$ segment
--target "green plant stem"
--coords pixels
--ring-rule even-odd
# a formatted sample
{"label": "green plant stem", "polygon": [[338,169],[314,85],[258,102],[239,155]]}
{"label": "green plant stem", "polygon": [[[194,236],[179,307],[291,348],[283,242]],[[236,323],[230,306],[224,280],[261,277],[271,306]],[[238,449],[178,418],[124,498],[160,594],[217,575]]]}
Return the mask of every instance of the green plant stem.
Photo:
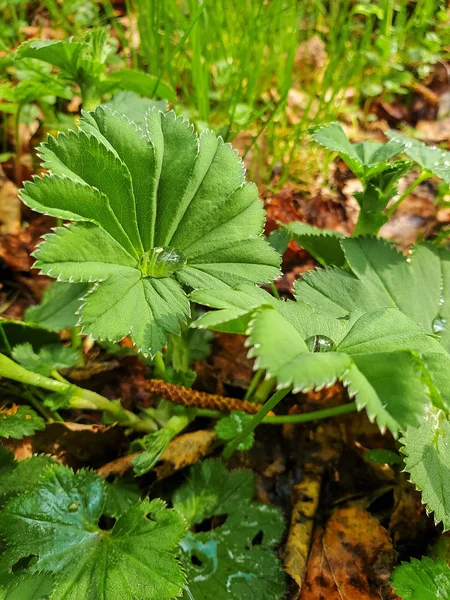
{"label": "green plant stem", "polygon": [[280,300],[280,296],[278,291],[274,283],[272,281],[269,285],[270,288],[273,294],[276,299]]}
{"label": "green plant stem", "polygon": [[[287,415],[265,416],[262,421],[262,424],[269,425],[296,424],[310,422],[323,419],[335,417],[357,411],[357,407],[355,402],[351,402],[343,405],[306,413]],[[217,410],[209,409],[203,409],[199,408],[195,410],[195,416],[215,419],[219,419],[227,416],[227,414]]]}
{"label": "green plant stem", "polygon": [[2,323],[0,321],[0,337],[4,344],[7,352],[10,356],[12,352],[12,349]]}
{"label": "green plant stem", "polygon": [[42,388],[53,392],[64,393],[71,393],[70,406],[72,408],[84,410],[99,410],[107,412],[118,422],[123,426],[130,427],[137,431],[149,432],[153,430],[150,425],[133,413],[123,408],[120,403],[111,401],[96,393],[62,381],[58,381],[30,371],[19,365],[7,357],[0,354],[0,377],[4,377],[18,381],[24,384]]}
{"label": "green plant stem", "polygon": [[424,170],[419,176],[401,195],[398,199],[392,206],[387,209],[386,214],[390,218],[397,209],[404,199],[410,195],[415,188],[432,175],[428,170]]}
{"label": "green plant stem", "polygon": [[306,413],[289,415],[271,416],[264,417],[263,423],[275,425],[284,424],[295,424],[309,422],[347,414],[356,411],[357,407],[355,402],[351,402],[343,405]]}
{"label": "green plant stem", "polygon": [[159,352],[154,356],[153,360],[155,375],[163,380],[166,373],[166,367],[162,354]]}
{"label": "green plant stem", "polygon": [[263,375],[264,371],[263,369],[258,369],[254,374],[245,394],[244,399],[245,400],[250,400],[251,402],[251,398]]}
{"label": "green plant stem", "polygon": [[248,437],[267,415],[291,390],[291,388],[287,388],[276,391],[275,393],[254,416],[252,419],[239,435],[230,442],[225,448],[222,454],[223,460],[228,460],[241,443],[243,441]]}
{"label": "green plant stem", "polygon": [[276,378],[272,377],[262,381],[262,382],[258,387],[253,397],[253,402],[260,404],[262,404],[266,401],[276,384]]}

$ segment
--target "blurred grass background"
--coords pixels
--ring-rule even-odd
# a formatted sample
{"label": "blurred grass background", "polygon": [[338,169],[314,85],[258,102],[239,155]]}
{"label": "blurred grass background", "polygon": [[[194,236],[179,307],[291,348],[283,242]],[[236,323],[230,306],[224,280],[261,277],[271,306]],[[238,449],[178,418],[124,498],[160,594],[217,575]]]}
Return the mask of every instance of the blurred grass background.
{"label": "blurred grass background", "polygon": [[0,34],[3,57],[28,37],[80,38],[91,26],[108,26],[116,39],[122,64],[140,69],[171,85],[177,93],[175,109],[194,121],[199,128],[212,127],[227,140],[233,142],[248,159],[251,175],[269,184],[274,172],[279,174],[277,184],[300,178],[310,162],[317,160],[313,155],[305,160],[303,150],[306,131],[310,126],[342,117],[350,121],[373,119],[370,108],[375,99],[391,102],[400,96],[406,104],[415,86],[426,78],[439,62],[446,62],[450,55],[449,8],[441,0],[382,0],[357,2],[350,0],[173,0],[43,0],[38,3],[21,0],[2,0]]}

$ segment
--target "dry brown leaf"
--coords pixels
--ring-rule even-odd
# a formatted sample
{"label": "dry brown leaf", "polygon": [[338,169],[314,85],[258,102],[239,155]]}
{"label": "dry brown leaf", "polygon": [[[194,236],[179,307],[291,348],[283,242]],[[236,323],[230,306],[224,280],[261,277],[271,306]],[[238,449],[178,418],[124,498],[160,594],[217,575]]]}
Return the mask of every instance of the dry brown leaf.
{"label": "dry brown leaf", "polygon": [[2,168],[0,166],[0,234],[9,234],[14,235],[19,233],[21,225],[21,204],[18,197],[16,185],[5,176]]}
{"label": "dry brown leaf", "polygon": [[388,587],[389,575],[395,561],[395,554],[389,534],[374,517],[359,507],[335,509],[324,528],[316,530],[305,579],[299,600],[379,600],[384,597],[383,588]]}
{"label": "dry brown leaf", "polygon": [[[152,470],[158,480],[163,479],[171,475],[176,471],[191,465],[203,458],[213,450],[216,437],[214,430],[201,430],[190,433],[182,434],[171,441],[168,447],[163,454],[160,460]],[[105,478],[112,476],[123,476],[125,472],[132,468],[132,463],[133,459],[138,453],[128,455],[118,458],[104,465],[97,471],[99,475]]]}
{"label": "dry brown leaf", "polygon": [[15,456],[18,461],[36,454],[45,454],[50,455],[59,462],[73,468],[78,468],[100,464],[112,455],[116,455],[125,443],[124,431],[115,425],[87,425],[75,423],[65,423],[55,422],[47,425],[46,430],[37,432],[33,437],[26,437],[21,440],[5,440],[4,444]]}
{"label": "dry brown leaf", "polygon": [[300,484],[293,486],[292,495],[293,506],[289,532],[285,553],[285,570],[290,575],[297,585],[298,589],[297,594],[301,590],[306,570],[315,516],[318,508],[319,502],[321,483],[321,477],[316,475],[309,474],[305,476],[303,480]]}

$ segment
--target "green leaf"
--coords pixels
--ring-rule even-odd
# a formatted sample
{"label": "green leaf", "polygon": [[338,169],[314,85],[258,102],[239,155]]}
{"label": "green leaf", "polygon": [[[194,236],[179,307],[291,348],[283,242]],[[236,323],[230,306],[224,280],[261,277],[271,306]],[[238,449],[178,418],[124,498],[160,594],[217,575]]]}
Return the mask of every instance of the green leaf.
{"label": "green leaf", "polygon": [[43,346],[38,353],[34,352],[31,344],[25,343],[14,347],[12,354],[13,359],[27,369],[45,376],[50,376],[54,370],[66,369],[76,364],[80,357],[80,351],[60,345],[53,345]]}
{"label": "green leaf", "polygon": [[404,152],[409,158],[415,162],[424,170],[428,171],[440,178],[448,184],[450,184],[450,152],[442,150],[434,146],[430,146],[424,143],[404,135],[402,135],[395,131],[391,130],[387,134],[392,141],[397,141],[404,144]]}
{"label": "green leaf", "polygon": [[[426,408],[427,398],[422,378],[420,361],[408,349],[408,338],[426,342],[425,333],[420,337],[414,330],[414,323],[406,318],[400,323],[400,312],[388,308],[357,316],[353,323],[345,321],[336,321],[342,329],[330,329],[325,322],[312,322],[301,332],[273,308],[264,307],[256,311],[249,329],[250,357],[257,357],[254,368],[267,370],[267,376],[276,377],[279,389],[292,386],[295,392],[317,389],[333,385],[339,379],[348,387],[350,397],[354,396],[359,409],[365,408],[371,421],[376,419],[381,431],[388,427],[394,435],[409,425],[416,424]],[[303,312],[303,307],[299,305],[298,310]],[[318,327],[315,334],[313,327]]]}
{"label": "green leaf", "polygon": [[422,494],[422,500],[429,512],[434,512],[435,523],[442,521],[445,530],[450,529],[450,449],[448,443],[450,432],[450,423],[447,416],[441,411],[430,410],[418,426],[407,428],[401,441],[404,445],[402,451],[405,455],[405,470],[411,475],[411,481]]}
{"label": "green leaf", "polygon": [[45,429],[45,421],[32,409],[26,406],[20,406],[14,405],[9,408],[0,408],[0,438],[10,438],[21,439],[25,436],[32,436],[36,431]]}
{"label": "green leaf", "polygon": [[207,460],[192,467],[188,480],[176,493],[173,500],[175,508],[183,514],[192,526],[210,518],[226,517],[224,522],[210,531],[197,533],[189,532],[180,544],[180,556],[187,574],[188,584],[182,599],[201,600],[205,598],[216,598],[220,600],[278,600],[285,595],[286,585],[282,567],[273,550],[280,540],[284,527],[283,519],[277,510],[267,505],[251,502],[255,487],[254,476],[250,471],[240,470],[228,472],[222,462],[217,460]]}
{"label": "green leaf", "polygon": [[59,336],[55,333],[37,325],[20,321],[10,320],[4,319],[0,317],[0,325],[10,346],[7,346],[2,335],[0,335],[0,353],[9,353],[9,349],[19,344],[29,342],[35,351],[38,351],[42,346],[50,344],[55,344],[59,342]]}
{"label": "green leaf", "polygon": [[127,90],[136,94],[150,98],[160,98],[172,102],[176,102],[176,95],[173,89],[167,84],[163,82],[156,76],[133,69],[120,68],[108,74],[105,82],[106,86],[113,84],[113,87],[123,90]]}
{"label": "green leaf", "polygon": [[119,517],[111,529],[101,529],[98,524],[104,512],[106,500],[106,488],[104,482],[92,472],[80,471],[76,474],[60,465],[45,469],[38,489],[10,500],[0,515],[0,527],[8,545],[6,560],[10,563],[31,555],[37,556],[37,561],[29,568],[30,572],[46,571],[54,574],[56,587],[51,600],[68,600],[92,597],[107,600],[132,600],[138,597],[143,600],[169,600],[179,594],[184,584],[184,577],[173,551],[186,530],[181,517],[174,511],[165,509],[163,501],[157,500],[140,502],[129,509]]}
{"label": "green leaf", "polygon": [[393,465],[401,463],[402,461],[401,457],[397,454],[389,450],[380,448],[381,449],[376,449],[368,450],[364,455],[364,460],[368,462],[372,462],[383,465]]}
{"label": "green leaf", "polygon": [[105,514],[111,517],[117,518],[139,502],[141,498],[140,490],[136,483],[130,477],[130,480],[120,477],[116,477],[115,480],[107,485],[107,497],[104,510]]}
{"label": "green leaf", "polygon": [[85,332],[97,339],[116,341],[130,334],[139,351],[154,355],[166,343],[168,333],[180,334],[180,323],[187,320],[190,307],[183,286],[195,289],[209,287],[222,289],[248,282],[268,282],[278,276],[280,258],[261,235],[264,222],[264,211],[254,185],[246,183],[242,163],[230,146],[210,132],[197,137],[188,122],[171,113],[163,114],[153,110],[147,115],[145,132],[130,123],[127,118],[100,106],[94,113],[83,113],[79,131],[49,139],[40,149],[44,165],[52,174],[26,183],[20,197],[33,209],[75,222],[47,236],[36,252],[36,267],[61,281],[97,284],[86,297],[80,312],[80,322]]}
{"label": "green leaf", "polygon": [[396,307],[416,322],[429,334],[438,334],[447,350],[450,350],[449,334],[443,323],[444,331],[439,331],[437,320],[446,321],[449,309],[447,298],[450,291],[450,251],[443,249],[438,249],[429,244],[421,244],[414,249],[410,257],[406,257],[399,253],[392,244],[375,238],[359,239],[348,238],[341,241],[351,272],[338,269],[320,270],[306,274],[295,286],[295,294],[297,298],[312,305],[317,312],[323,312],[342,317],[355,310],[366,311],[384,307]]}
{"label": "green leaf", "polygon": [[37,456],[19,461],[14,460],[13,455],[8,452],[0,444],[0,506],[15,495],[21,494],[34,488],[37,484],[43,472],[49,465],[53,464],[53,460],[49,457],[43,456]]}
{"label": "green leaf", "polygon": [[190,297],[193,302],[220,310],[210,311],[198,318],[191,326],[201,329],[207,328],[216,331],[244,334],[248,327],[249,320],[254,309],[266,304],[275,306],[279,310],[283,310],[285,303],[280,301],[264,290],[247,284],[237,285],[234,289],[206,290],[201,290],[191,293]]}
{"label": "green leaf", "polygon": [[53,282],[50,286],[44,293],[40,304],[28,308],[25,312],[24,318],[27,323],[37,325],[53,331],[60,331],[64,329],[72,328],[76,326],[78,319],[78,311],[80,310],[82,299],[87,293],[89,289],[89,285],[84,283],[72,284],[60,282]]}
{"label": "green leaf", "polygon": [[383,171],[389,167],[388,161],[403,151],[404,145],[403,141],[391,140],[386,143],[368,142],[351,143],[342,128],[336,121],[328,124],[315,127],[310,130],[312,139],[324,147],[330,150],[337,151],[341,157],[346,163],[356,176],[364,181]]}
{"label": "green leaf", "polygon": [[142,97],[131,91],[119,91],[107,102],[103,104],[111,110],[125,116],[143,130],[145,129],[145,118],[148,111],[154,108],[158,110],[165,111],[167,110],[167,103],[164,101],[157,101]]}
{"label": "green leaf", "polygon": [[420,560],[412,558],[410,563],[403,563],[394,570],[392,576],[392,585],[396,593],[404,600],[436,600],[440,598],[444,599],[450,597],[450,567],[442,560],[435,561],[425,556]]}
{"label": "green leaf", "polygon": [[[233,411],[228,415],[218,420],[215,426],[215,431],[219,439],[229,442],[242,432],[246,425],[252,420],[252,416],[242,411]],[[237,450],[242,451],[250,450],[254,443],[254,432],[252,432],[245,440],[238,445]]]}
{"label": "green leaf", "polygon": [[59,68],[74,77],[76,76],[78,67],[78,61],[81,53],[84,47],[83,43],[68,41],[46,40],[31,40],[21,44],[17,50],[16,55],[16,59],[29,58],[37,59],[48,63]]}
{"label": "green leaf", "polygon": [[346,236],[336,231],[324,229],[319,229],[305,223],[295,222],[286,225],[282,225],[283,229],[289,233],[291,237],[320,263],[324,266],[330,265],[343,266],[345,263],[345,257],[339,241]]}
{"label": "green leaf", "polygon": [[164,427],[159,430],[145,436],[142,440],[143,452],[139,453],[132,461],[134,472],[138,477],[143,475],[149,471],[158,461],[166,449],[174,435],[167,429]]}
{"label": "green leaf", "polygon": [[[2,600],[46,600],[51,597],[55,586],[54,581],[52,576],[46,573],[40,573],[30,574],[26,573],[22,575],[12,575],[4,589],[7,595],[1,596]],[[0,586],[0,594],[2,589]],[[3,582],[0,582],[1,587]]]}

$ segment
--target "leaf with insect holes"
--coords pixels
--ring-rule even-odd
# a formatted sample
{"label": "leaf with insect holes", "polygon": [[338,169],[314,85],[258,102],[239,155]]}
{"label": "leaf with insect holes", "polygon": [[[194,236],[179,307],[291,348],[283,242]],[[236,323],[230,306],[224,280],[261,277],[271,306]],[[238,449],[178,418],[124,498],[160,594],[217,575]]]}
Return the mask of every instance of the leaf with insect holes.
{"label": "leaf with insect holes", "polygon": [[191,308],[183,286],[196,289],[211,287],[224,289],[245,282],[266,282],[278,276],[280,258],[261,235],[264,219],[264,211],[254,185],[246,183],[242,163],[230,146],[210,132],[197,137],[188,122],[170,113],[149,112],[144,132],[123,117],[100,106],[95,112],[83,114],[78,131],[50,139],[40,149],[44,165],[52,174],[25,184],[20,197],[32,209],[74,222],[49,234],[35,254],[41,272],[67,282],[89,282],[97,284],[86,297],[80,312],[80,321],[85,331],[100,339],[116,342],[129,334],[139,350],[152,355],[166,343],[168,333],[180,333],[180,323],[187,320]]}
{"label": "leaf with insect holes", "polygon": [[397,141],[404,144],[404,152],[409,158],[415,162],[424,170],[428,171],[440,178],[449,185],[450,183],[450,152],[438,148],[434,146],[430,146],[422,142],[401,134],[395,131],[391,130],[386,135],[393,141]]}
{"label": "leaf with insect holes", "polygon": [[90,285],[83,283],[72,284],[61,282],[53,282],[50,286],[44,293],[40,304],[29,307],[25,312],[24,318],[27,323],[37,325],[53,331],[60,331],[64,329],[73,328],[77,325],[78,319],[78,312],[82,303],[82,298],[88,293]]}
{"label": "leaf with insect holes", "polygon": [[187,482],[175,494],[173,500],[174,507],[183,514],[195,531],[195,525],[204,524],[205,520],[212,519],[210,531],[203,528],[198,532],[190,531],[180,543],[180,556],[187,575],[187,586],[182,599],[187,600],[202,600],[207,597],[219,600],[279,600],[286,593],[286,582],[281,564],[273,550],[279,542],[284,528],[283,518],[276,509],[268,505],[252,502],[255,489],[255,479],[251,471],[241,469],[229,472],[220,460],[207,460],[192,466]]}
{"label": "leaf with insect holes", "polygon": [[304,223],[297,222],[294,222],[282,225],[282,229],[288,233],[292,239],[296,241],[301,246],[323,266],[333,265],[342,266],[345,264],[345,257],[339,242],[346,236],[336,231],[325,229],[320,229]]}
{"label": "leaf with insect holes", "polygon": [[184,585],[185,577],[175,557],[175,549],[185,532],[185,522],[176,511],[166,509],[162,500],[140,501],[121,515],[111,527],[101,521],[107,498],[106,485],[96,473],[81,470],[76,473],[65,467],[59,465],[45,469],[36,490],[14,498],[7,503],[0,515],[0,527],[7,544],[7,550],[1,561],[3,568],[31,555],[38,558],[29,568],[29,572],[49,572],[55,576],[55,589],[51,600],[72,600],[91,597],[106,600],[169,600],[178,595]]}
{"label": "leaf with insect holes", "polygon": [[402,152],[405,144],[401,141],[390,141],[386,143],[368,142],[351,143],[341,126],[336,122],[317,126],[310,129],[311,136],[314,141],[326,148],[333,151],[337,151],[344,161],[358,178],[365,181],[383,172],[391,167],[388,161]]}
{"label": "leaf with insect holes", "polygon": [[66,347],[58,344],[44,346],[36,353],[28,342],[14,347],[12,354],[13,359],[27,369],[45,376],[50,376],[53,371],[69,368],[76,364],[80,358],[81,352],[70,347]]}
{"label": "leaf with insect holes", "polygon": [[391,583],[397,595],[403,600],[433,600],[450,598],[450,567],[441,559],[435,561],[425,556],[420,559],[412,558],[410,563],[405,562],[394,569],[392,576]]}
{"label": "leaf with insect holes", "polygon": [[428,410],[426,417],[422,419],[418,426],[406,429],[402,440],[403,446],[402,451],[404,455],[405,470],[410,473],[411,481],[422,494],[422,500],[429,512],[433,512],[436,523],[442,521],[445,530],[450,529],[450,449],[448,443],[450,432],[450,422],[444,411]]}
{"label": "leaf with insect holes", "polygon": [[45,429],[45,422],[31,407],[14,405],[10,407],[0,407],[0,438],[8,438],[21,439],[25,436],[32,436],[36,431]]}

